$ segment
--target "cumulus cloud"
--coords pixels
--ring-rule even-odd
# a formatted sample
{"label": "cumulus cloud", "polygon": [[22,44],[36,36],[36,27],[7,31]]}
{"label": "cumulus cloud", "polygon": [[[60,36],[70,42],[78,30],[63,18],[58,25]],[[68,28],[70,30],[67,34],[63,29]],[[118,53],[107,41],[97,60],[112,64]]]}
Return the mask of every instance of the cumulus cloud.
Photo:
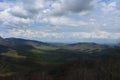
{"label": "cumulus cloud", "polygon": [[12,29],[13,28],[17,28],[17,29],[26,27],[30,25],[33,21],[33,20],[28,18],[28,19],[21,18],[13,16],[10,14],[9,13],[10,9],[6,9],[5,11],[1,12],[0,13],[0,21],[5,27],[6,25],[6,28]]}
{"label": "cumulus cloud", "polygon": [[91,19],[86,20],[88,21],[84,20],[80,20],[72,19],[68,17],[63,16],[61,17],[50,17],[46,19],[45,17],[43,20],[43,22],[48,24],[52,26],[52,27],[65,28],[63,27],[73,28],[71,27],[78,29],[85,28],[83,29],[88,29],[89,27],[89,31],[90,30],[94,28],[95,29],[97,25],[97,28],[99,28],[98,23],[95,21],[97,20]]}
{"label": "cumulus cloud", "polygon": [[102,3],[102,7],[103,5],[102,9],[104,13],[107,13],[112,12],[116,10],[117,10],[117,2],[112,2],[110,3]]}
{"label": "cumulus cloud", "polygon": [[27,12],[30,17],[34,16],[38,14],[39,14],[39,13],[41,10],[42,9],[45,7],[45,3],[44,0],[35,0],[37,1],[29,0],[19,0],[21,1],[21,5],[20,6]]}
{"label": "cumulus cloud", "polygon": [[88,24],[84,22],[80,22],[79,20],[79,22],[66,17],[53,17],[49,18],[46,22],[50,23],[50,25],[60,27],[72,27],[70,26],[74,27],[77,27],[81,25],[86,25]]}
{"label": "cumulus cloud", "polygon": [[[8,33],[7,36],[22,37],[26,37],[30,38],[32,35],[35,39],[36,37],[41,38],[66,38],[77,38],[75,39],[82,38],[92,38],[103,39],[103,38],[107,39],[109,38],[118,39],[120,35],[119,32],[120,26],[119,28],[120,22],[119,24],[120,17],[120,13],[118,1],[109,1],[109,3],[107,2],[101,1],[103,2],[99,2],[96,0],[34,0],[14,0],[14,3],[13,1],[5,0],[4,2],[0,2],[0,24],[3,26],[5,26],[5,29],[8,29]],[[57,30],[51,30],[51,32],[45,32],[49,29],[55,28],[58,27],[60,28],[58,29],[67,29],[63,31]],[[75,30],[68,31],[70,30],[65,28],[73,28],[77,30],[73,31]],[[45,29],[46,31],[42,31],[42,28],[46,28],[45,27],[50,27]],[[91,12],[91,14],[87,15],[87,14]],[[33,30],[30,29],[32,27]],[[1,35],[3,34],[1,33],[0,33]]]}
{"label": "cumulus cloud", "polygon": [[12,6],[14,4],[10,3],[9,4],[6,2],[0,2],[0,11],[4,10]]}
{"label": "cumulus cloud", "polygon": [[19,6],[14,6],[16,7],[11,8],[9,11],[10,14],[16,17],[22,18],[26,18],[31,17],[26,10],[25,10]]}
{"label": "cumulus cloud", "polygon": [[58,16],[70,13],[79,13],[86,12],[90,11],[94,8],[95,2],[94,0],[78,0],[80,1],[76,0],[69,0],[71,1],[65,0],[60,0],[56,1],[56,2],[52,4],[53,12],[54,15]]}
{"label": "cumulus cloud", "polygon": [[20,30],[12,29],[13,30],[9,30],[8,33],[4,33],[7,34],[3,36],[7,36],[6,35],[10,37],[13,36],[17,37],[30,38],[46,39],[54,39],[52,38],[57,39],[109,39],[113,40],[120,39],[120,33],[112,33],[104,31],[100,31],[90,32],[63,32],[61,33],[48,31],[44,31],[40,30],[42,31],[34,30],[29,30],[31,29],[26,30],[18,29]]}
{"label": "cumulus cloud", "polygon": [[37,1],[29,0],[20,0],[18,1],[12,4],[14,5],[10,6],[9,7],[10,3],[8,2],[0,2],[1,5],[2,3],[1,8],[2,11],[0,11],[0,22],[5,26],[12,29],[12,28],[16,28],[19,27],[17,28],[27,27],[27,26],[32,24],[32,23],[36,22],[36,19],[41,16],[37,16],[43,11],[41,10],[45,7],[45,3],[46,4],[44,0],[35,0]]}
{"label": "cumulus cloud", "polygon": [[[55,32],[44,31],[40,30],[33,30],[27,29],[29,30],[18,29],[20,30],[16,29],[11,29],[13,30],[9,30],[8,33],[5,34],[10,37],[13,36],[18,37],[31,38],[37,38],[41,39],[46,38],[52,39],[54,38],[57,39],[62,38],[65,36],[63,34]],[[38,35],[39,35],[39,36],[38,37]]]}
{"label": "cumulus cloud", "polygon": [[[80,1],[74,0],[69,0],[71,1],[63,0],[35,0],[37,1],[29,0],[18,0],[13,6],[9,7],[3,8],[3,11],[0,12],[0,22],[4,25],[8,27],[10,29],[19,27],[18,28],[28,27],[27,26],[36,23],[43,22],[45,21],[41,21],[45,18],[51,23],[47,23],[51,25],[62,26],[78,26],[87,24],[82,21],[79,23],[80,22],[76,22],[71,19],[64,18],[64,19],[59,17],[62,22],[59,24],[60,21],[56,20],[58,21],[54,22],[57,18],[50,18],[52,19],[48,18],[54,15],[52,14],[56,15],[60,14],[58,15],[73,13],[86,13],[86,12],[91,10],[91,8],[92,10],[94,5],[93,2],[95,0],[78,0]],[[6,3],[6,5],[9,5],[9,3]],[[4,4],[5,2],[1,2],[2,5],[2,3]]]}

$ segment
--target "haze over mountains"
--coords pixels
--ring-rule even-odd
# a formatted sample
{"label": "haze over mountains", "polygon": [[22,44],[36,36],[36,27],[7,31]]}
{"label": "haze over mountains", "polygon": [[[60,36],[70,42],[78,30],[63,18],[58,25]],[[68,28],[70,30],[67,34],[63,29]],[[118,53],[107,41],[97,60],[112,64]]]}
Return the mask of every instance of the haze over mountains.
{"label": "haze over mountains", "polygon": [[88,42],[90,43],[85,42],[79,43],[66,44],[64,43],[65,44],[59,43],[48,43],[32,40],[23,39],[17,38],[5,38],[5,39],[1,37],[0,38],[0,45],[1,47],[5,47],[7,48],[6,51],[8,48],[8,52],[9,50],[13,50],[18,51],[19,54],[19,51],[23,53],[25,52],[23,51],[28,52],[25,54],[29,54],[29,51],[31,54],[30,50],[37,51],[35,52],[42,53],[38,51],[42,50],[55,51],[60,50],[60,51],[64,50],[67,51],[65,50],[72,51],[78,53],[96,53],[96,54],[104,50],[111,49],[116,48],[114,47],[119,47],[119,45],[112,45],[102,44],[92,43]]}

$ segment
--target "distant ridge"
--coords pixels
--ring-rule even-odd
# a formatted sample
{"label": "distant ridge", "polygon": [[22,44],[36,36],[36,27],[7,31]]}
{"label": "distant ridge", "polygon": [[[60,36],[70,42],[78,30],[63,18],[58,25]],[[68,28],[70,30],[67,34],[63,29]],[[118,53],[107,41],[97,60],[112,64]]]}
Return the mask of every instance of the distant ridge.
{"label": "distant ridge", "polygon": [[7,47],[8,43],[5,39],[0,36],[0,45],[6,45]]}
{"label": "distant ridge", "polygon": [[5,38],[5,40],[13,45],[29,45],[33,46],[38,45],[48,45],[48,44],[40,41],[30,40],[18,38]]}

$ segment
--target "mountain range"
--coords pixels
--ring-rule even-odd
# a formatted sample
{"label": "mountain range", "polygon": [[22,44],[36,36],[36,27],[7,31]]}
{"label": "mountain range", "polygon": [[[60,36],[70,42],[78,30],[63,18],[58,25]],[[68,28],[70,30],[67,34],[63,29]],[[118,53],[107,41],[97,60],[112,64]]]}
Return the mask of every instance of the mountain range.
{"label": "mountain range", "polygon": [[[0,80],[75,80],[73,79],[80,80],[105,80],[119,80],[120,78],[119,71],[120,73],[120,46],[118,45],[108,45],[93,43],[79,43],[69,44],[51,43],[47,43],[33,40],[29,40],[17,38],[4,38],[0,37]],[[89,78],[84,79],[87,75]],[[112,79],[110,77],[112,74]],[[71,77],[71,79],[68,78]]]}

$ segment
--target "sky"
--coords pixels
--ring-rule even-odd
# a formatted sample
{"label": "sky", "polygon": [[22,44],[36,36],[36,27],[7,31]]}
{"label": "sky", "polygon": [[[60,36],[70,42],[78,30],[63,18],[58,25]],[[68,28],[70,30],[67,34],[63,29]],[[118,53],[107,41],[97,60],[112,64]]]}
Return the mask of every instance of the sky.
{"label": "sky", "polygon": [[120,42],[120,4],[119,6],[120,1],[118,0],[0,0],[0,36],[5,37],[3,38],[11,37],[22,38],[36,40],[47,42],[74,42],[88,42],[107,43],[113,43]]}

